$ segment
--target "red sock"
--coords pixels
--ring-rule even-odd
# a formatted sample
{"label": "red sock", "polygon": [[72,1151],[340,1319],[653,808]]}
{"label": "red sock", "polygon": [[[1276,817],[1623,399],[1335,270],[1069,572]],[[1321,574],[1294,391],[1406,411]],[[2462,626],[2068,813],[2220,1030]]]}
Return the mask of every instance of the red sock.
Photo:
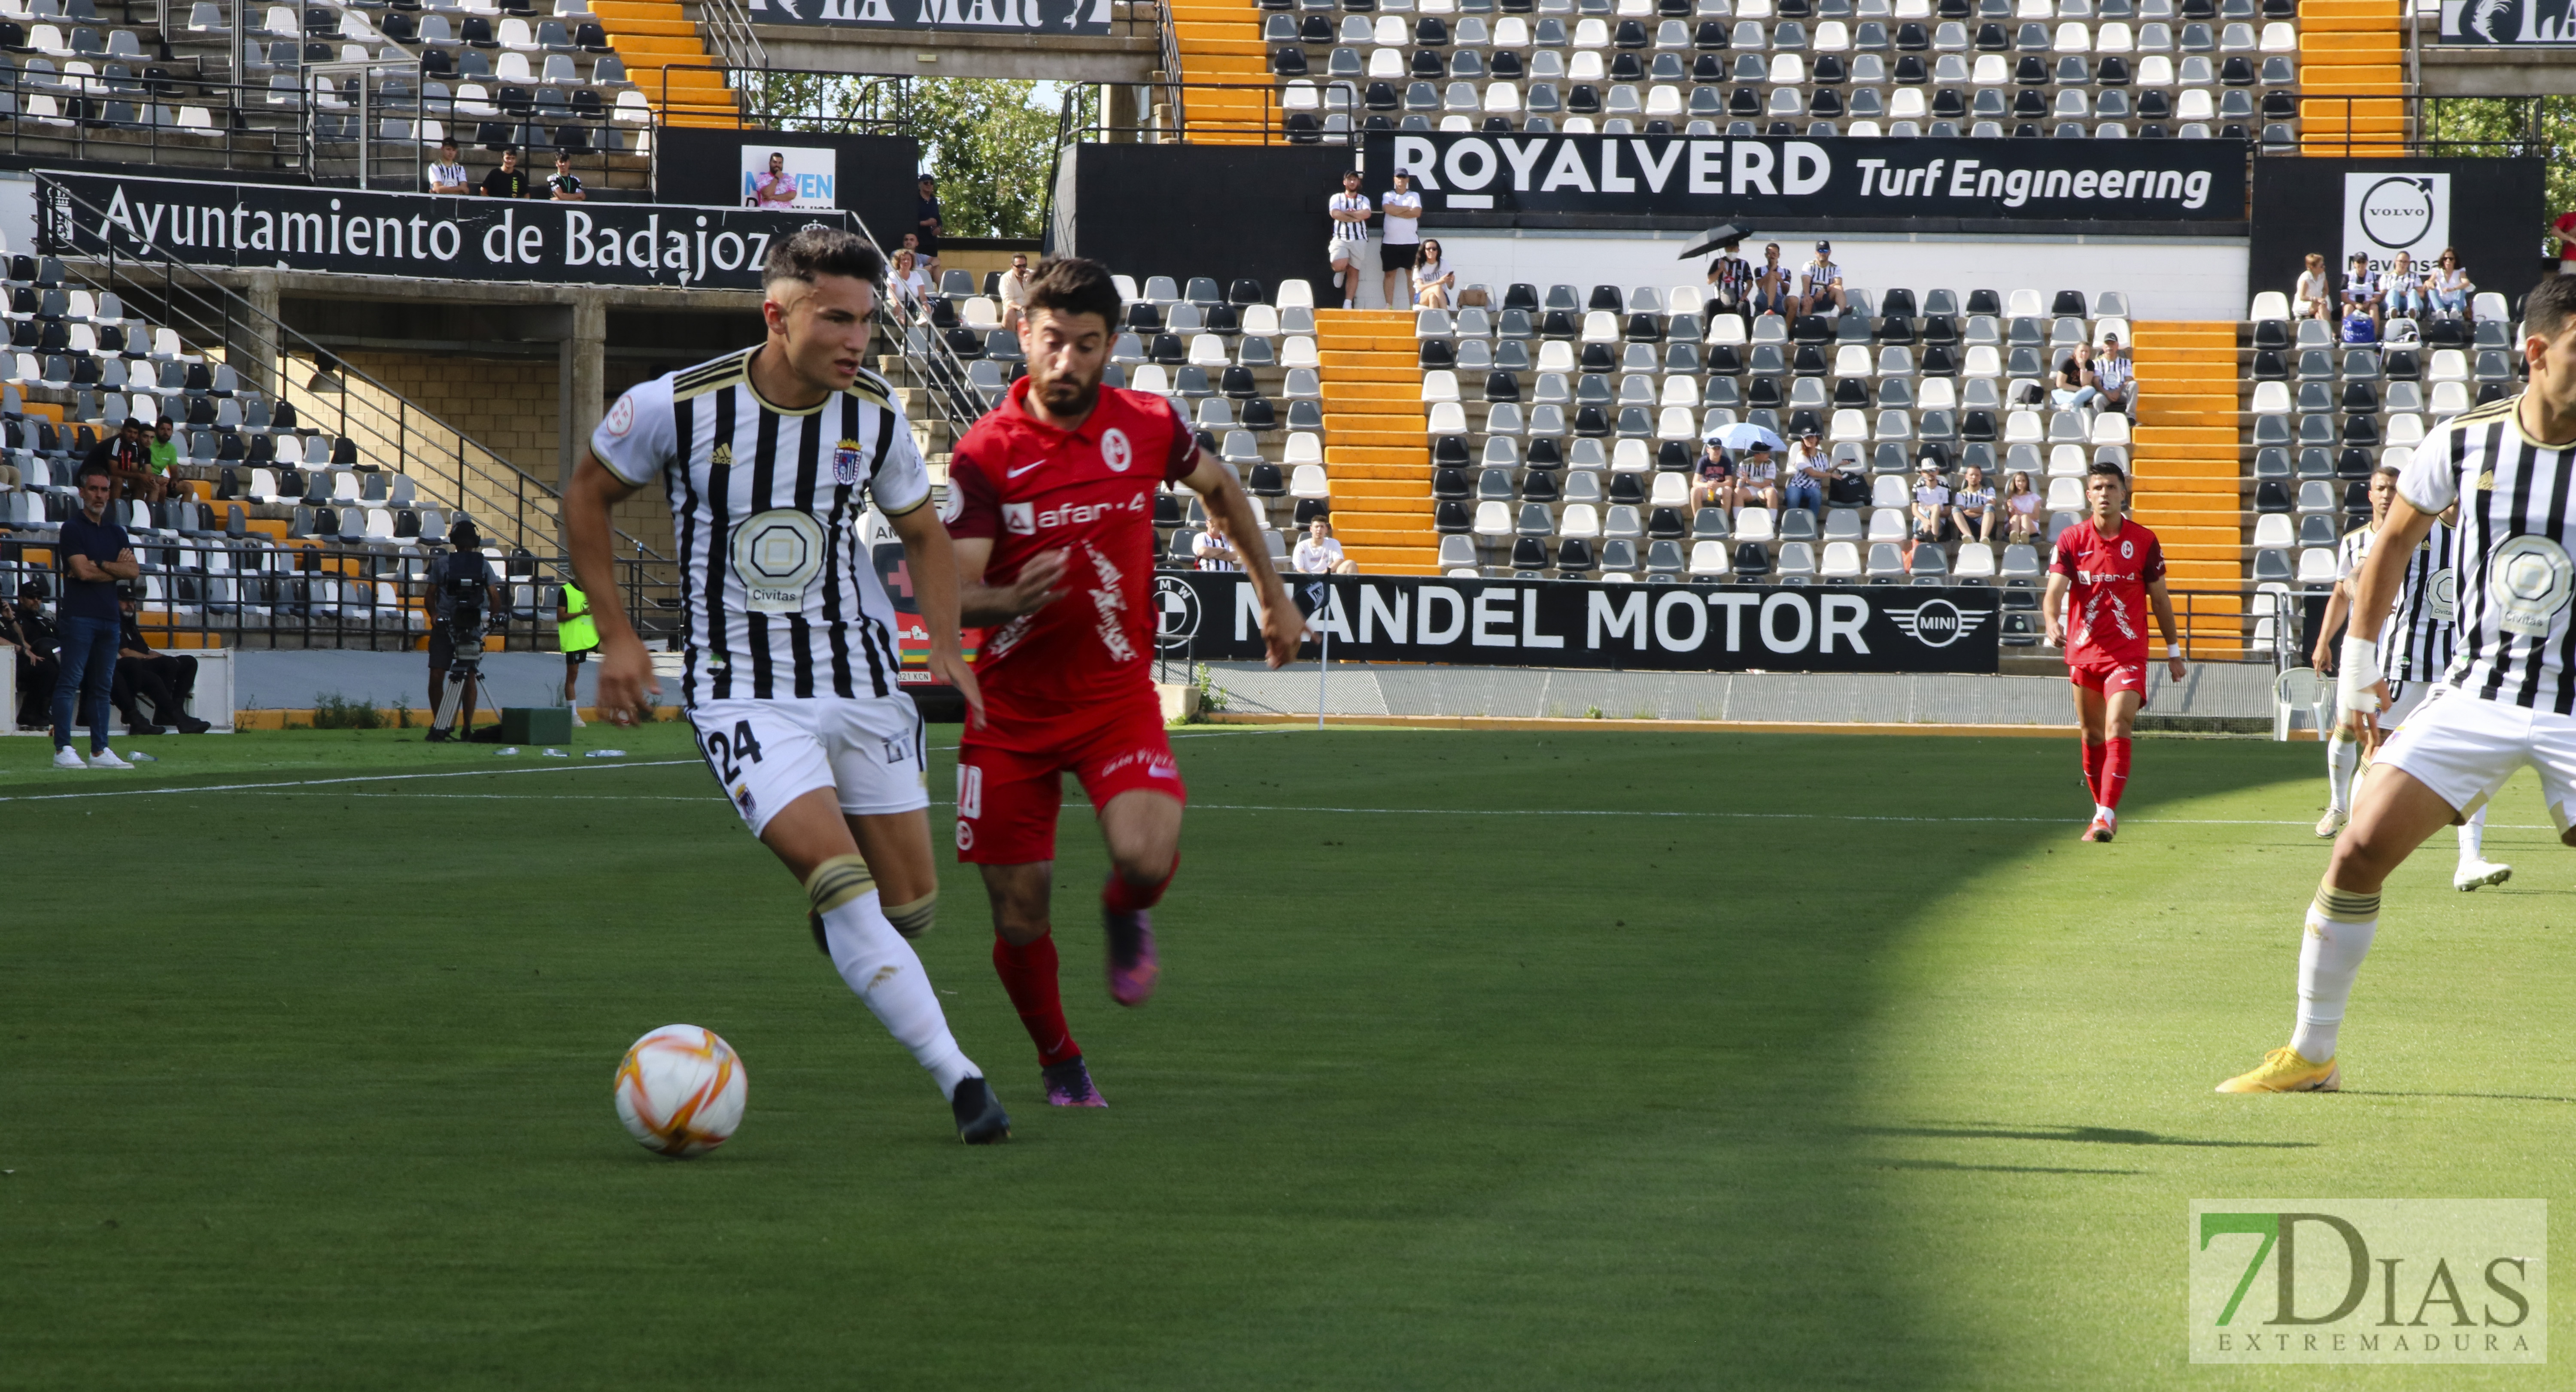
{"label": "red sock", "polygon": [[1058,979],[1059,958],[1051,934],[1019,947],[996,935],[992,962],[1037,1050],[1043,1067],[1079,1057],[1082,1051],[1070,1035],[1061,1004]]}
{"label": "red sock", "polygon": [[2131,739],[2124,737],[2110,739],[2104,747],[2105,754],[2100,785],[2102,791],[2099,800],[2101,804],[2116,810],[2124,791],[2131,764]]}
{"label": "red sock", "polygon": [[1177,872],[1179,858],[1176,852],[1172,867],[1162,879],[1149,885],[1140,886],[1130,882],[1113,870],[1105,882],[1102,892],[1102,902],[1107,910],[1114,913],[1127,913],[1151,908],[1159,902]]}
{"label": "red sock", "polygon": [[2082,758],[2086,788],[2097,804],[2102,804],[2102,774],[2107,749],[2106,745],[2082,742]]}

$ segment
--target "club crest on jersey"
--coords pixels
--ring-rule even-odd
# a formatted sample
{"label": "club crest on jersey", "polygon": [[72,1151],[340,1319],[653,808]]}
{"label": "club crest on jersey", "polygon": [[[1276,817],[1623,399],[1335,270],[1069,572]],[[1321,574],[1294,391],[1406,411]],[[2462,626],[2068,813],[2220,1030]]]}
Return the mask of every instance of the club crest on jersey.
{"label": "club crest on jersey", "polygon": [[1104,464],[1114,472],[1124,472],[1130,468],[1133,461],[1132,444],[1120,428],[1112,427],[1104,430],[1101,441],[1101,454]]}
{"label": "club crest on jersey", "polygon": [[857,440],[843,439],[835,446],[832,459],[835,482],[840,486],[846,487],[856,485],[860,476],[860,448]]}
{"label": "club crest on jersey", "polygon": [[2134,559],[2134,551],[2133,542],[2124,539],[2120,544],[2120,554],[2124,560]]}
{"label": "club crest on jersey", "polygon": [[631,431],[635,417],[635,408],[631,393],[620,397],[612,407],[605,423],[606,433],[613,438],[622,437]]}
{"label": "club crest on jersey", "polygon": [[1003,517],[1007,531],[1015,535],[1034,535],[1036,530],[1034,504],[1027,502],[1007,502],[1002,505]]}

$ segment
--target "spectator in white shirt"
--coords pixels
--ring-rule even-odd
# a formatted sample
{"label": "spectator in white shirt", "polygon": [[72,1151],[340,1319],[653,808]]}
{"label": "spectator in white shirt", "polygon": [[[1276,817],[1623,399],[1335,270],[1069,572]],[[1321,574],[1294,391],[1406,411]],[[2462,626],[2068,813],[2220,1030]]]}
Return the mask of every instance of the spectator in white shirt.
{"label": "spectator in white shirt", "polygon": [[461,161],[457,144],[452,139],[441,142],[438,151],[438,158],[429,168],[427,175],[430,194],[467,195],[473,191],[470,179]]}
{"label": "spectator in white shirt", "polygon": [[1920,462],[1913,497],[1912,516],[1915,542],[1938,544],[1942,539],[1952,504],[1952,492],[1944,483],[1939,461],[1927,457]]}
{"label": "spectator in white shirt", "polygon": [[929,276],[919,267],[917,253],[908,245],[895,250],[889,277],[892,288],[909,314],[918,315],[929,292]]}
{"label": "spectator in white shirt", "polygon": [[998,278],[999,294],[1003,311],[1003,329],[1014,332],[1025,315],[1030,286],[1035,279],[1026,253],[1013,253],[1011,267]]}
{"label": "spectator in white shirt", "polygon": [[1308,535],[1297,543],[1291,557],[1294,570],[1304,574],[1357,574],[1358,570],[1356,563],[1345,558],[1342,547],[1332,536],[1329,521],[1319,517],[1311,522]]}
{"label": "spectator in white shirt", "polygon": [[2455,248],[2445,247],[2427,279],[2427,286],[2434,308],[2444,313],[2461,317],[2465,323],[2470,317],[2471,299],[2475,287],[2461,266]]}
{"label": "spectator in white shirt", "polygon": [[2388,317],[2418,318],[2430,308],[2421,268],[2414,265],[2408,252],[2400,251],[2396,255],[2387,274],[2384,307]]}
{"label": "spectator in white shirt", "polygon": [[2129,404],[2131,375],[2131,363],[2117,333],[2107,333],[2102,336],[2102,346],[2093,356],[2093,375],[2103,409],[2125,412]]}
{"label": "spectator in white shirt", "polygon": [[1415,254],[1411,275],[1413,287],[1413,305],[1418,308],[1446,308],[1450,306],[1454,287],[1454,271],[1445,264],[1444,251],[1438,239],[1424,239]]}
{"label": "spectator in white shirt", "polygon": [[1422,237],[1420,224],[1422,196],[1411,188],[1410,173],[1398,168],[1392,175],[1392,188],[1379,202],[1384,224],[1381,237],[1385,264],[1383,290],[1387,307],[1392,308],[1408,303],[1406,280]]}
{"label": "spectator in white shirt", "polygon": [[1777,511],[1781,503],[1780,472],[1777,458],[1767,443],[1756,441],[1749,446],[1739,464],[1736,494],[1737,506],[1763,506]]}
{"label": "spectator in white shirt", "polygon": [[1355,169],[1342,174],[1342,191],[1329,199],[1328,212],[1333,224],[1328,252],[1334,272],[1334,282],[1344,290],[1344,309],[1357,308],[1359,300],[1359,288],[1363,278],[1377,273],[1378,253],[1369,236],[1368,221],[1373,209],[1369,199],[1360,192],[1361,174]]}
{"label": "spectator in white shirt", "polygon": [[2331,281],[2321,253],[2309,253],[2305,259],[2305,267],[2298,279],[2293,299],[2292,310],[2293,318],[2315,318],[2331,322],[2333,318],[2333,299]]}
{"label": "spectator in white shirt", "polygon": [[2366,316],[2371,324],[2371,340],[2376,342],[2381,324],[2383,289],[2378,275],[2372,271],[2368,254],[2356,252],[2350,259],[2341,297],[2343,317]]}
{"label": "spectator in white shirt", "polygon": [[1710,262],[1707,276],[1712,311],[1745,315],[1751,313],[1755,284],[1755,273],[1751,263],[1740,255],[1740,242],[1730,241],[1721,248],[1721,254]]}
{"label": "spectator in white shirt", "polygon": [[1193,553],[1200,571],[1240,571],[1242,567],[1239,555],[1226,533],[1222,515],[1210,514],[1205,529],[1193,542]]}
{"label": "spectator in white shirt", "polygon": [[1972,465],[1966,468],[1961,485],[1952,495],[1951,515],[1958,534],[1963,538],[1988,543],[1992,542],[2001,509],[1996,506],[1996,496],[1981,467]]}
{"label": "spectator in white shirt", "polygon": [[2028,471],[2013,471],[2008,482],[2008,491],[2001,504],[2008,542],[2025,544],[2034,543],[2040,535],[2044,521],[2041,511],[2042,496],[2035,490]]}
{"label": "spectator in white shirt", "polygon": [[1821,512],[1832,469],[1832,462],[1823,449],[1820,434],[1810,433],[1791,444],[1787,466],[1788,477],[1782,490],[1786,506]]}
{"label": "spectator in white shirt", "polygon": [[1838,314],[1847,311],[1841,269],[1832,262],[1830,243],[1821,240],[1815,243],[1815,259],[1800,269],[1802,285],[1798,311],[1802,315],[1819,313],[1829,304]]}

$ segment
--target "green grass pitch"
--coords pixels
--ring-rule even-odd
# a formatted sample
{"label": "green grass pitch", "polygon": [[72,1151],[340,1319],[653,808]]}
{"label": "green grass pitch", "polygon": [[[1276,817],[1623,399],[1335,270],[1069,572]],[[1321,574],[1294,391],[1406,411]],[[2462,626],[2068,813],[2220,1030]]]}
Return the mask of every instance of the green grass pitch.
{"label": "green grass pitch", "polygon": [[[2558,850],[2526,776],[2501,797],[2489,853],[2518,867],[2502,890],[2452,893],[2447,833],[2398,874],[2346,1027],[2344,1095],[2218,1098],[2210,1087],[2287,1038],[2301,910],[2322,870],[2318,748],[2239,741],[2143,741],[2119,842],[2087,847],[2067,741],[1605,733],[1206,732],[1177,744],[1193,795],[1182,873],[1161,915],[1163,990],[1134,1013],[1109,1005],[1098,973],[1097,840],[1075,795],[1057,898],[1071,1014],[1111,1109],[1057,1114],[1041,1104],[1031,1050],[992,974],[981,888],[953,864],[925,957],[964,1045],[994,1076],[1018,1123],[1006,1147],[957,1146],[943,1103],[813,951],[796,888],[733,819],[675,726],[583,735],[630,758],[566,763],[337,731],[137,742],[163,759],[133,775],[52,773],[40,738],[1,744],[0,1383],[12,1388],[2178,1388],[2567,1386],[2560,1368],[2218,1369],[2185,1361],[2186,1211],[2195,1197],[2557,1197],[2575,1176],[2576,861]],[[750,1110],[731,1145],[685,1164],[637,1148],[611,1110],[611,1069],[636,1034],[678,1020],[719,1029],[747,1060]],[[46,798],[192,784],[204,792]]]}

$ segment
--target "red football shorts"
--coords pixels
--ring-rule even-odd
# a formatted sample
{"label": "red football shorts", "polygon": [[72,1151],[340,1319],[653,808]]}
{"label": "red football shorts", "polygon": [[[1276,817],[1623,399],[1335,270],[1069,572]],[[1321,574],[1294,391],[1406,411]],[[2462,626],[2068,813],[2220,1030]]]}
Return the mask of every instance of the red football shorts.
{"label": "red football shorts", "polygon": [[1163,793],[1186,803],[1186,790],[1169,746],[1157,704],[1149,701],[1041,751],[1011,751],[973,743],[971,733],[959,751],[956,844],[961,863],[1022,864],[1054,860],[1057,818],[1062,801],[1061,773],[1072,771],[1095,809],[1121,793],[1141,789]]}
{"label": "red football shorts", "polygon": [[2108,697],[2123,690],[2140,694],[2142,709],[2146,700],[2148,687],[2145,662],[2127,663],[2106,656],[2084,655],[2069,658],[2069,678],[2075,685]]}

